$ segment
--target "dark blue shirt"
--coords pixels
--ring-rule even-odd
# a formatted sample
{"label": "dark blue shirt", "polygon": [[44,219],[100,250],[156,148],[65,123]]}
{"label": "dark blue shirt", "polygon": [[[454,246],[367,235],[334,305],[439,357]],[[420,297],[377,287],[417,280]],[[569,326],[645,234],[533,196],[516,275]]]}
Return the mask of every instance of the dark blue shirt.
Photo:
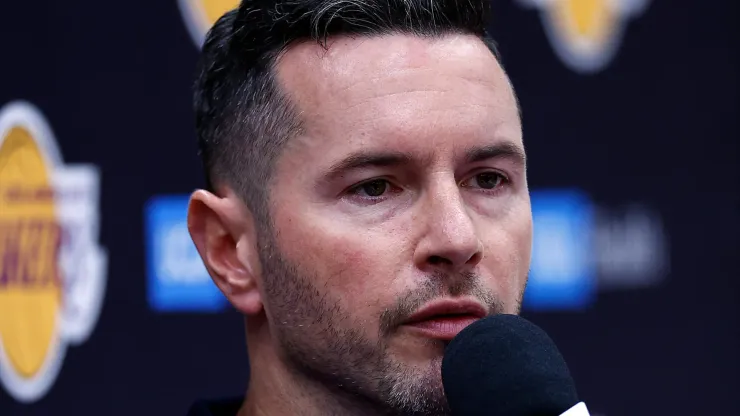
{"label": "dark blue shirt", "polygon": [[201,400],[194,403],[191,407],[187,415],[188,416],[236,416],[243,402],[243,398],[229,398],[231,399],[208,400]]}

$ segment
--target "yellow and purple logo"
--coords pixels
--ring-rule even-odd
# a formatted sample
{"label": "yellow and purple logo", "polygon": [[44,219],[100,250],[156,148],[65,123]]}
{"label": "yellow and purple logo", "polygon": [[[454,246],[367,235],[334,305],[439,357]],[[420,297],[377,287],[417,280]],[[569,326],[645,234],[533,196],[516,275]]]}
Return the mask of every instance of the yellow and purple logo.
{"label": "yellow and purple logo", "polygon": [[84,342],[92,332],[100,312],[105,286],[107,255],[97,243],[99,223],[99,173],[93,165],[65,165],[51,129],[39,110],[27,102],[11,102],[0,109],[0,384],[19,402],[33,402],[43,397],[53,384],[61,368],[67,346]]}
{"label": "yellow and purple logo", "polygon": [[582,73],[593,73],[604,69],[616,55],[620,47],[625,28],[629,20],[643,14],[650,0],[518,0],[523,4],[538,8],[547,34],[556,53],[563,62],[574,71]]}
{"label": "yellow and purple logo", "polygon": [[202,46],[207,32],[223,14],[239,6],[239,0],[178,0],[180,9],[191,36],[198,47]]}

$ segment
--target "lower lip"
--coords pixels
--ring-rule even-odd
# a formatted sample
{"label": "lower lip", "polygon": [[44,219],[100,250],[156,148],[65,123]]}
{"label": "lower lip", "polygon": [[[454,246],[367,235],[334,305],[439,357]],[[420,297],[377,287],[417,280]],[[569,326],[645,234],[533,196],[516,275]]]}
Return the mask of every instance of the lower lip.
{"label": "lower lip", "polygon": [[421,333],[425,337],[447,341],[451,340],[466,327],[480,318],[470,315],[461,315],[459,316],[443,317],[411,323],[405,326],[412,328],[417,332]]}

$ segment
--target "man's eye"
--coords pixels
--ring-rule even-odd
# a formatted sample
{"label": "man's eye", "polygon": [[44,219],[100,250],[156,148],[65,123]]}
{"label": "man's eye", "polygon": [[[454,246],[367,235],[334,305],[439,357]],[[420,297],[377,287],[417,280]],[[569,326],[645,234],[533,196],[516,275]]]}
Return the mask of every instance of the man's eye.
{"label": "man's eye", "polygon": [[503,184],[506,179],[502,174],[495,172],[484,172],[476,175],[471,178],[464,186],[484,189],[491,190],[496,188]]}
{"label": "man's eye", "polygon": [[373,197],[379,197],[386,193],[389,190],[390,184],[387,180],[379,179],[364,183],[358,186],[354,190],[354,192],[362,196]]}

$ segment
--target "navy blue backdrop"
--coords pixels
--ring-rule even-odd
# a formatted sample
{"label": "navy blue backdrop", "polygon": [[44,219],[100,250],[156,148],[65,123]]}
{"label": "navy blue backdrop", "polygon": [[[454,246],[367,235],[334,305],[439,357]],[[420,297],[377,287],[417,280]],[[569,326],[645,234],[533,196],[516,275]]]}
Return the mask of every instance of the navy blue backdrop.
{"label": "navy blue backdrop", "polygon": [[[737,6],[735,0],[494,0],[495,18],[491,28],[522,104],[536,232],[531,282],[523,315],[546,329],[560,347],[592,412],[605,416],[740,414],[740,313],[738,129]],[[184,196],[203,183],[195,144],[190,87],[202,31],[214,12],[196,0],[104,2],[87,0],[8,2],[0,4],[0,374],[0,415],[103,414],[183,414],[193,398],[243,394],[249,370],[241,317],[227,306],[205,276],[183,228]],[[41,259],[46,236],[55,236],[60,229],[61,251],[48,251],[61,271],[56,279],[19,274],[18,259]],[[51,200],[37,189],[54,189]],[[41,219],[52,225],[29,229]]]}

